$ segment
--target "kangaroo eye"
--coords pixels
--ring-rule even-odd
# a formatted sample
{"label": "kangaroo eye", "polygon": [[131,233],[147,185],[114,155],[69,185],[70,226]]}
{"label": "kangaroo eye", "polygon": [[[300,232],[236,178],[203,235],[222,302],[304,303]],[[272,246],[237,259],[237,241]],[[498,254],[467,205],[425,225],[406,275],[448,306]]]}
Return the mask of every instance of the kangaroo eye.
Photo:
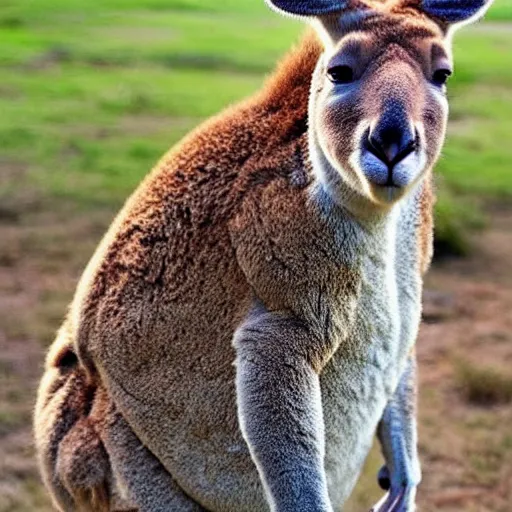
{"label": "kangaroo eye", "polygon": [[452,73],[452,71],[448,69],[439,69],[435,71],[433,75],[432,80],[435,85],[441,86],[446,84],[448,80]]}
{"label": "kangaroo eye", "polygon": [[349,66],[345,65],[338,65],[332,67],[327,70],[327,75],[330,80],[334,83],[341,84],[345,84],[350,83],[354,81],[354,73],[353,69]]}

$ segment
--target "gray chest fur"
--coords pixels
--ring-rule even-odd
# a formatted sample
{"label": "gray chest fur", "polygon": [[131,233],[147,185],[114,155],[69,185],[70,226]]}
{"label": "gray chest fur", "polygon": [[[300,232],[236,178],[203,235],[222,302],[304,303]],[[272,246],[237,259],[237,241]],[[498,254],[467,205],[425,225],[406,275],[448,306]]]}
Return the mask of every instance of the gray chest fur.
{"label": "gray chest fur", "polygon": [[355,304],[348,336],[340,342],[340,346],[324,370],[321,376],[322,402],[325,427],[325,465],[328,481],[330,497],[335,508],[341,506],[352,491],[372,442],[375,431],[384,409],[396,387],[417,334],[421,311],[421,277],[419,271],[419,258],[416,239],[417,214],[413,197],[410,202],[399,206],[387,223],[373,233],[354,230],[354,241],[347,240],[348,245],[353,244],[353,250],[344,249],[350,260],[347,264],[358,265],[361,278],[358,298]]}

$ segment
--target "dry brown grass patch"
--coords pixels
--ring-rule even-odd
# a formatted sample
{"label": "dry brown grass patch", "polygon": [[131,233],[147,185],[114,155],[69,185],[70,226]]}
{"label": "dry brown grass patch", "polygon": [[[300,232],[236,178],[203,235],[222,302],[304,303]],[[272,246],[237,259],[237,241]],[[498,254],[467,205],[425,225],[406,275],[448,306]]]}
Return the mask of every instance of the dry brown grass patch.
{"label": "dry brown grass patch", "polygon": [[468,361],[463,360],[455,361],[455,376],[458,387],[468,402],[477,405],[484,405],[488,406],[512,402],[512,375],[506,375],[503,371],[493,367],[478,366]]}

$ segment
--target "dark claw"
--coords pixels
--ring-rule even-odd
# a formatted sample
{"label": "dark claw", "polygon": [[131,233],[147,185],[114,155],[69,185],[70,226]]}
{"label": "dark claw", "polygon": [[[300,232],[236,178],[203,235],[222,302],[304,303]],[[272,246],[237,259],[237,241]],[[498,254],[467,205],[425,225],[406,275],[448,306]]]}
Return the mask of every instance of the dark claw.
{"label": "dark claw", "polygon": [[389,490],[391,486],[391,482],[388,468],[384,465],[380,470],[378,474],[378,482],[380,487],[385,491],[389,491]]}

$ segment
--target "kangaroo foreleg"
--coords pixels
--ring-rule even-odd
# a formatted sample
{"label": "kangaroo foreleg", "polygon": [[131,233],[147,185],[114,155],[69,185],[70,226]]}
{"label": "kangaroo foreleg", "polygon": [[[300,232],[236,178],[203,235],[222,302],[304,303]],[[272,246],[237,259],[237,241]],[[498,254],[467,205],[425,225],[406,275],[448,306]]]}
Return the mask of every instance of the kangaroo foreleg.
{"label": "kangaroo foreleg", "polygon": [[386,408],[379,425],[377,433],[385,460],[385,465],[379,473],[379,483],[388,493],[371,511],[376,512],[411,512],[415,510],[416,489],[421,479],[421,472],[417,449],[416,399],[417,389],[416,364],[415,354],[411,354],[408,360],[406,368],[400,380],[396,391]]}
{"label": "kangaroo foreleg", "polygon": [[323,464],[324,454],[324,437],[319,378],[314,368],[312,342],[303,326],[297,321],[280,314],[268,313],[261,308],[251,316],[237,332],[235,339],[237,354],[237,394],[240,422],[243,434],[259,472],[272,510],[278,512],[292,511],[331,512]]}

